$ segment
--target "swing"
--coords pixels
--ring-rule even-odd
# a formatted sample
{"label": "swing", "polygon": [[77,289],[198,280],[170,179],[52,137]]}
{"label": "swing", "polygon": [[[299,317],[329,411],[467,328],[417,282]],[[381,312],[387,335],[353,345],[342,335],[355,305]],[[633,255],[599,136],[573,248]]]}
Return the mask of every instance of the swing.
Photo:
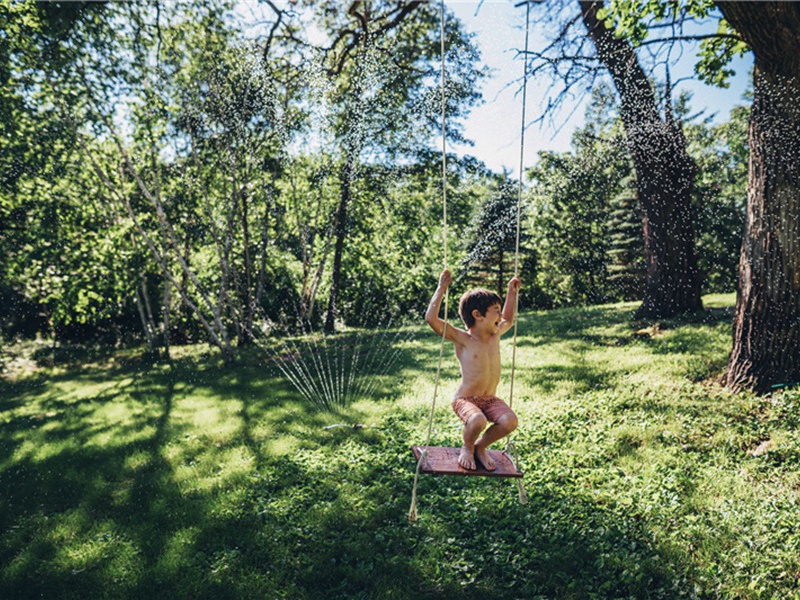
{"label": "swing", "polygon": [[427,453],[420,469],[422,473],[431,474],[462,476],[502,477],[515,478],[521,478],[522,474],[516,467],[513,459],[507,451],[494,450],[488,449],[487,453],[495,462],[496,468],[490,471],[484,468],[478,460],[475,470],[465,469],[458,464],[459,448],[428,446],[412,446],[412,451],[418,462],[422,460],[423,454]]}
{"label": "swing", "polygon": [[[442,333],[436,377],[428,424],[427,443],[423,446],[411,446],[417,463],[412,493],[412,499],[408,517],[410,521],[415,521],[417,516],[416,503],[419,473],[429,474],[513,478],[517,480],[520,503],[527,504],[527,497],[522,482],[522,472],[517,468],[518,461],[514,442],[509,438],[505,451],[487,450],[488,455],[496,462],[496,469],[488,471],[479,464],[475,470],[464,469],[458,463],[460,448],[430,446],[435,406],[439,384],[446,332],[449,291],[449,286],[443,300],[445,325]],[[441,40],[441,60],[442,166],[443,224],[444,269],[447,269],[447,220],[446,129],[445,92],[445,55],[444,0],[442,0],[440,32]],[[519,274],[520,211],[522,196],[522,182],[524,162],[525,113],[527,82],[527,64],[524,60],[519,183],[516,222],[516,241],[514,267],[514,277]],[[508,406],[512,407],[516,356],[518,299],[518,294],[516,298],[510,384]],[[525,58],[528,50],[530,3],[526,3]]]}

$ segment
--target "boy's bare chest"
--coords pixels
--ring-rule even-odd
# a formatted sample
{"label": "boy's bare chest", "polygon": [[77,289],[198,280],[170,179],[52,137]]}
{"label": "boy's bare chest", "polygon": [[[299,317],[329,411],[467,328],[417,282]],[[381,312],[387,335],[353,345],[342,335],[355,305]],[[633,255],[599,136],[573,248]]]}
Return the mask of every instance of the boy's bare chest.
{"label": "boy's bare chest", "polygon": [[490,340],[487,342],[477,342],[466,344],[459,353],[459,359],[463,362],[467,362],[473,364],[487,363],[487,366],[499,360],[500,354],[499,343],[495,340]]}

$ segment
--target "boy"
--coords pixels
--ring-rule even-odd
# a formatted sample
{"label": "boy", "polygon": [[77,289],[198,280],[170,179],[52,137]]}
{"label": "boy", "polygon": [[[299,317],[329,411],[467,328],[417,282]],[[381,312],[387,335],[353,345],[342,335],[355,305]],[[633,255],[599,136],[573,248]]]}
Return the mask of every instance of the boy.
{"label": "boy", "polygon": [[[501,312],[502,299],[499,295],[484,289],[468,290],[460,299],[459,313],[467,328],[466,332],[447,323],[445,337],[452,342],[461,368],[461,381],[451,406],[464,423],[463,443],[458,460],[459,466],[471,470],[476,469],[476,459],[488,470],[494,470],[496,465],[486,452],[489,445],[511,433],[517,426],[517,417],[508,405],[494,395],[500,378],[501,371],[499,338],[513,326],[517,292],[522,284],[517,276],[509,281],[507,298]],[[452,280],[449,270],[444,270],[441,274],[438,287],[431,300],[425,316],[426,321],[438,335],[442,335],[445,323],[438,315],[443,297]],[[488,421],[494,423],[479,438]]]}

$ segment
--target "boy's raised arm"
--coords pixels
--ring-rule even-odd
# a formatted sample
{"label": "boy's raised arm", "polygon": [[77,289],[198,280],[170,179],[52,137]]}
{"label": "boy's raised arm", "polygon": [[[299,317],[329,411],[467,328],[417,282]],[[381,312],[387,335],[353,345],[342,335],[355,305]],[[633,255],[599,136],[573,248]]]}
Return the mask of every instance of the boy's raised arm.
{"label": "boy's raised arm", "polygon": [[501,335],[510,329],[513,325],[515,315],[517,294],[521,286],[521,282],[518,276],[514,276],[509,282],[508,287],[508,291],[502,312],[502,317],[503,321],[500,326],[500,331]]}
{"label": "boy's raised arm", "polygon": [[[452,281],[452,277],[450,271],[445,269],[440,276],[439,284],[430,302],[425,315],[425,320],[438,335],[441,336],[445,326],[445,321],[439,317],[440,307],[446,291]],[[455,328],[448,323],[447,326],[447,339],[454,341]]]}

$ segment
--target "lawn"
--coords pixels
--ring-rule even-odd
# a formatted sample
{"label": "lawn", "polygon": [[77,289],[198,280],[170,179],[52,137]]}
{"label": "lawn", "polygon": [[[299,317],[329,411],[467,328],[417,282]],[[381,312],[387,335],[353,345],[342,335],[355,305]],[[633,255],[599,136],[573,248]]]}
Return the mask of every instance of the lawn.
{"label": "lawn", "polygon": [[[422,476],[416,523],[407,522],[415,464],[408,446],[424,442],[439,348],[438,339],[419,325],[401,335],[361,332],[377,361],[362,361],[351,377],[362,391],[335,412],[325,411],[296,388],[277,365],[278,351],[249,350],[234,367],[225,367],[207,347],[176,348],[173,365],[152,365],[130,350],[68,363],[53,355],[51,363],[0,384],[0,597],[105,598],[800,598],[800,435],[800,390],[780,390],[770,396],[730,395],[717,385],[730,344],[732,295],[705,297],[709,312],[655,325],[633,322],[633,303],[524,314],[520,317],[514,407],[522,420],[516,438],[529,504],[520,505],[515,484],[507,480]],[[440,397],[432,443],[459,444],[459,423]],[[450,350],[445,354],[442,395],[449,398],[459,373]],[[352,344],[353,335],[328,340],[332,348]],[[510,337],[502,348],[507,363],[511,354]],[[499,393],[507,391],[507,371]]]}

